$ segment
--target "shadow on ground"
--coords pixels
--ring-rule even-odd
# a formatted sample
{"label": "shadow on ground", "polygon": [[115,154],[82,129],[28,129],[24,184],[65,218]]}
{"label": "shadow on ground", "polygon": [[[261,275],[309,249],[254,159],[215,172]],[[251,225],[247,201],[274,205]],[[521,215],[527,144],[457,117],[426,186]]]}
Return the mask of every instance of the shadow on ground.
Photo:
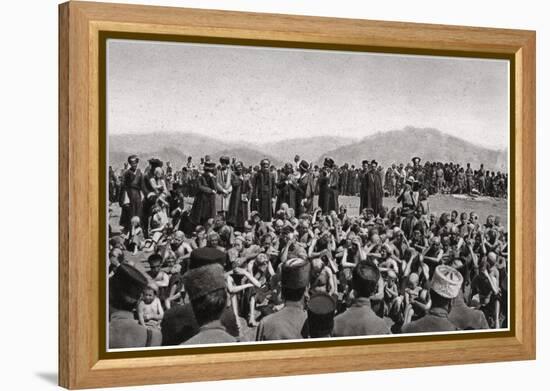
{"label": "shadow on ground", "polygon": [[57,385],[58,383],[58,376],[57,372],[39,372],[41,373],[36,373],[36,376],[41,379],[48,383],[53,385]]}

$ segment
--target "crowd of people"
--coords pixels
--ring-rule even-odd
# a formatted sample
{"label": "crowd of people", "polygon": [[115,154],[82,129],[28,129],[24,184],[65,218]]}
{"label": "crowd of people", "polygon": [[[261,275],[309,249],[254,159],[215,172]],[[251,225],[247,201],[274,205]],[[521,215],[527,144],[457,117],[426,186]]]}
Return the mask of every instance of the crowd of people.
{"label": "crowd of people", "polygon": [[[191,159],[176,173],[169,164],[153,157],[142,173],[137,156],[131,155],[122,171],[109,170],[109,197],[112,205],[120,205],[120,225],[109,224],[109,297],[110,307],[109,346],[113,348],[291,339],[453,331],[507,327],[508,318],[508,243],[506,229],[498,216],[489,216],[483,223],[475,212],[450,210],[437,215],[430,210],[429,197],[437,193],[464,193],[506,197],[507,174],[489,174],[482,166],[477,170],[451,163],[424,163],[415,156],[409,165],[396,164],[384,171],[375,160],[363,160],[361,170],[347,164],[338,167],[332,158],[326,158],[320,168],[298,158],[277,169],[266,158],[256,167],[246,167],[239,160],[222,157],[216,163],[206,155],[196,167]],[[339,201],[340,195],[359,196],[359,214],[351,215]],[[398,207],[384,207],[384,197],[396,197]],[[140,257],[147,262],[132,261]]]}

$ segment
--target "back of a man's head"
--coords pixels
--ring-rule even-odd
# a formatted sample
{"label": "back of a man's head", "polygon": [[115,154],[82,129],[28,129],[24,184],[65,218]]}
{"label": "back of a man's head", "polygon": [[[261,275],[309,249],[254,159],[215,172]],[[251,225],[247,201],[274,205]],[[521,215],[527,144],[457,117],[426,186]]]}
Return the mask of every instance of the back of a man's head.
{"label": "back of a man's head", "polygon": [[212,263],[187,271],[183,277],[183,282],[189,296],[195,316],[199,326],[212,321],[219,319],[227,301],[227,296],[224,273],[223,267],[218,263]]}
{"label": "back of a man's head", "polygon": [[191,303],[195,317],[199,326],[201,326],[207,323],[220,319],[227,302],[227,293],[225,288],[222,288],[204,295],[191,301]]}
{"label": "back of a man's head", "polygon": [[352,278],[352,285],[357,297],[362,297],[367,298],[373,295],[376,291],[378,283],[380,277],[380,273],[378,269],[374,264],[367,262],[361,262],[353,269]]}

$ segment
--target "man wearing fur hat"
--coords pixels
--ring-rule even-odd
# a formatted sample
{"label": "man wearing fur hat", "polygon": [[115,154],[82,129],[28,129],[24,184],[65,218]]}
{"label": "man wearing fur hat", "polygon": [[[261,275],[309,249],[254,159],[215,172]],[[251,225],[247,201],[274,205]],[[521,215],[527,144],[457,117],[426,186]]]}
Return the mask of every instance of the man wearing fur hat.
{"label": "man wearing fur hat", "polygon": [[217,181],[216,181],[218,193],[216,197],[216,209],[217,213],[222,213],[225,217],[227,212],[229,208],[230,199],[232,191],[232,171],[229,167],[230,162],[230,158],[226,156],[222,156],[220,159],[220,168],[217,172],[216,177]]}
{"label": "man wearing fur hat", "polygon": [[329,157],[324,159],[324,165],[321,171],[318,182],[319,190],[319,206],[324,214],[328,214],[331,210],[338,211],[339,207],[338,203],[339,189],[339,176],[338,172],[335,168],[334,160]]}
{"label": "man wearing fur hat", "polygon": [[284,306],[281,310],[266,317],[261,320],[257,330],[256,337],[256,341],[300,339],[303,338],[305,330],[304,325],[307,318],[307,314],[304,307],[304,295],[309,284],[310,272],[310,263],[304,259],[298,258],[293,258],[283,263],[280,268],[281,278],[282,297],[284,301]]}
{"label": "man wearing fur hat", "polygon": [[403,325],[402,330],[403,333],[416,333],[435,332],[454,331],[459,330],[457,326],[449,320],[449,316],[452,306],[452,300],[457,297],[461,288],[463,280],[462,276],[455,268],[445,265],[438,265],[435,270],[431,282],[430,296],[432,304],[430,309],[424,317],[409,323]]}
{"label": "man wearing fur hat", "polygon": [[198,179],[197,193],[195,196],[190,215],[190,219],[194,225],[204,225],[210,218],[214,218],[216,215],[216,205],[217,183],[216,177],[214,173],[216,166],[214,162],[205,162],[204,167],[204,172]]}

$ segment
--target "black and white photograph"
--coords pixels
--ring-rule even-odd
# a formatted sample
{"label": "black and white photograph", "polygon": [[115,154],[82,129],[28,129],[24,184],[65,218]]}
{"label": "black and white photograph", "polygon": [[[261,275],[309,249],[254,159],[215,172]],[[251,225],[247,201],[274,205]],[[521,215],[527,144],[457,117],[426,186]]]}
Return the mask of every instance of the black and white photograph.
{"label": "black and white photograph", "polygon": [[444,334],[490,333],[509,329],[509,258],[510,64],[508,60],[462,57],[119,39],[109,38],[106,45],[107,236],[107,351],[327,340],[378,338]]}

